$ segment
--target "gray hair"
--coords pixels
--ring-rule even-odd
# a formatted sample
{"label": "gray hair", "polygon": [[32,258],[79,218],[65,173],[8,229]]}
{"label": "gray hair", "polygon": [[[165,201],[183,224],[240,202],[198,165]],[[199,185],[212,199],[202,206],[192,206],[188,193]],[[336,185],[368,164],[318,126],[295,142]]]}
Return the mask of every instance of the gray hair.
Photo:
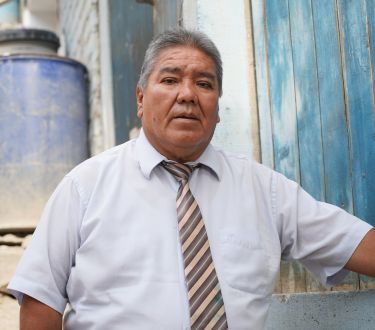
{"label": "gray hair", "polygon": [[219,95],[222,96],[222,83],[223,73],[221,57],[217,48],[211,39],[205,34],[201,32],[189,30],[182,28],[175,28],[177,29],[168,30],[160,34],[153,39],[149,45],[146,51],[139,80],[137,85],[143,89],[147,86],[148,80],[154,68],[156,62],[161,52],[166,49],[178,46],[187,46],[195,48],[203,52],[212,59],[215,65],[217,78],[218,79]]}

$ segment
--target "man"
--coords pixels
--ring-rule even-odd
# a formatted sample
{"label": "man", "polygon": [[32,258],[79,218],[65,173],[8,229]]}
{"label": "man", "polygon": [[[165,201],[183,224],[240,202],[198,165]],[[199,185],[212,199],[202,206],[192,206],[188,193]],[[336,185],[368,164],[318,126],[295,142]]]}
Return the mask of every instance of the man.
{"label": "man", "polygon": [[375,232],[369,225],[336,207],[315,201],[294,182],[242,156],[230,155],[209,145],[219,119],[218,100],[222,92],[222,71],[220,55],[211,40],[201,33],[180,29],[166,32],[155,39],[148,48],[136,93],[139,117],[143,128],[139,138],[109,150],[80,164],[65,177],[48,202],[33,239],[18,267],[9,287],[21,303],[21,329],[61,329],[63,312],[68,302],[69,306],[64,318],[65,329],[245,329],[263,329],[281,258],[301,260],[327,287],[343,278],[348,269],[375,276]]}

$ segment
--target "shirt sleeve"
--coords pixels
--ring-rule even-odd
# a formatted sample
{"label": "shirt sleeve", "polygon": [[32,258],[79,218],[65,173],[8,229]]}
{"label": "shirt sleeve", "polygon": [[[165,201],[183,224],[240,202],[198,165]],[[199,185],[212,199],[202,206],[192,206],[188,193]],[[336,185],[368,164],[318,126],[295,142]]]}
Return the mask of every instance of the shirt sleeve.
{"label": "shirt sleeve", "polygon": [[329,287],[340,282],[349,272],[343,268],[363,238],[372,226],[336,206],[315,200],[295,182],[289,180],[280,174],[276,174],[275,186],[276,216],[282,251],[282,258],[288,260],[299,260],[317,277],[324,286]]}
{"label": "shirt sleeve", "polygon": [[66,286],[69,276],[71,268],[75,263],[75,253],[80,244],[79,230],[84,212],[84,208],[81,196],[74,181],[70,177],[66,176],[58,186],[47,203],[44,210],[40,221],[34,233],[31,241],[24,253],[18,265],[15,273],[8,286],[9,291],[17,298],[21,305],[24,293],[40,301],[63,314],[67,301]]}

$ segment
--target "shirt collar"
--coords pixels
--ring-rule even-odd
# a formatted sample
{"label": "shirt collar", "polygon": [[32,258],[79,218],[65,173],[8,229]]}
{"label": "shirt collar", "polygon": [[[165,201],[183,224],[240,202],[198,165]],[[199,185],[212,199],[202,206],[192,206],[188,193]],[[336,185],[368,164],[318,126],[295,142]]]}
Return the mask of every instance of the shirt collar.
{"label": "shirt collar", "polygon": [[[149,179],[152,171],[160,162],[168,159],[159,153],[150,143],[144,133],[143,128],[140,131],[139,136],[136,141],[136,153],[140,168],[144,176]],[[203,168],[208,168],[216,176],[219,181],[221,177],[222,170],[217,152],[214,147],[209,144],[203,153],[196,162],[192,162],[188,164],[195,164],[199,163],[203,165]]]}
{"label": "shirt collar", "polygon": [[140,132],[139,136],[136,141],[136,152],[140,168],[144,176],[149,180],[152,170],[162,161],[167,159],[159,153],[149,142],[146,137],[142,128]]}
{"label": "shirt collar", "polygon": [[206,148],[205,150],[202,154],[198,159],[196,163],[199,163],[204,165],[204,167],[209,169],[216,177],[219,181],[221,180],[222,172],[222,168],[219,157],[218,153],[215,149],[210,143]]}

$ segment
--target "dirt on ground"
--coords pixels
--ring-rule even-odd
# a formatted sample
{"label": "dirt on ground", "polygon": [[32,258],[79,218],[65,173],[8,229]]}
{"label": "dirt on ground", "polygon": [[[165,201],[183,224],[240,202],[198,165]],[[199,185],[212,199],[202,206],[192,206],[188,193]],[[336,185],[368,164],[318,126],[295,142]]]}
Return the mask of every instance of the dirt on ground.
{"label": "dirt on ground", "polygon": [[10,296],[6,289],[7,286],[12,276],[30,238],[29,236],[25,237],[20,237],[12,234],[0,235],[0,330],[15,330],[19,329],[19,306],[17,300]]}
{"label": "dirt on ground", "polygon": [[19,328],[19,307],[18,302],[14,299],[4,295],[0,294],[0,329],[3,330],[18,330]]}

